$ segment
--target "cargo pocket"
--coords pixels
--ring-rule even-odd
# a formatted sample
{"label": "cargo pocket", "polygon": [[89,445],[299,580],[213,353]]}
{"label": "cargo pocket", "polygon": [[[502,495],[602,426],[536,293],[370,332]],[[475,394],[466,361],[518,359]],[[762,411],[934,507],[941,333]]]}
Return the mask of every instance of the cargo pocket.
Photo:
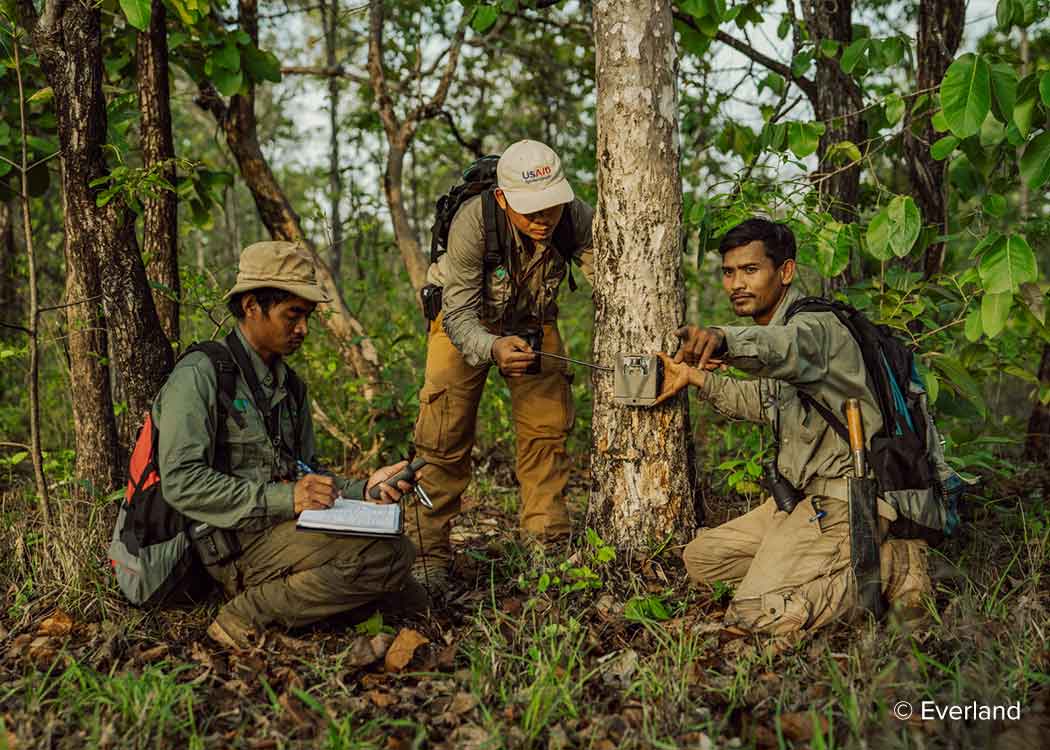
{"label": "cargo pocket", "polygon": [[414,443],[418,447],[430,450],[437,450],[446,443],[447,421],[447,387],[437,387],[429,384],[425,384],[419,395],[419,412],[414,433]]}

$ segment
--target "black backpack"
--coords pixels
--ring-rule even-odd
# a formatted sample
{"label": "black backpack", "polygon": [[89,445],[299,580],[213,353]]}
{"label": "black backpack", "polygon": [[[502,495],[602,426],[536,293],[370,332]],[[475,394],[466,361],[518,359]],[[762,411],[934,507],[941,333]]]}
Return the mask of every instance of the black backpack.
{"label": "black backpack", "polygon": [[[109,557],[119,586],[131,603],[143,607],[198,600],[206,596],[211,587],[211,579],[201,565],[195,542],[219,545],[213,534],[227,534],[223,530],[196,523],[168,503],[163,496],[157,456],[159,432],[148,412],[136,440],[129,464],[129,477],[124,496],[118,503],[118,515],[109,549]],[[180,360],[192,352],[203,352],[212,364],[217,377],[216,422],[217,428],[212,468],[223,473],[230,473],[230,462],[225,431],[227,417],[232,417],[239,426],[244,427],[244,418],[233,406],[239,369],[231,350],[238,353],[238,358],[248,359],[234,331],[226,337],[228,348],[217,341],[195,343],[181,355]],[[285,384],[296,406],[294,416],[299,419],[305,404],[305,385],[289,367]],[[235,554],[235,537],[231,533],[223,539],[224,548]]]}
{"label": "black backpack", "polygon": [[[498,155],[486,155],[471,163],[463,172],[462,181],[454,186],[437,200],[435,207],[435,218],[431,230],[432,237],[430,255],[431,263],[436,263],[447,249],[449,231],[456,213],[466,201],[480,194],[483,202],[483,218],[485,230],[485,244],[484,267],[486,272],[506,263],[506,252],[512,241],[507,223],[500,214],[501,210],[495,199],[494,190],[497,186],[497,173]],[[575,291],[577,286],[571,270],[571,264],[576,248],[575,232],[570,210],[564,210],[550,241],[565,260],[567,266],[570,291]]]}
{"label": "black backpack", "polygon": [[[882,415],[883,427],[870,437],[869,462],[879,486],[880,495],[898,510],[899,517],[890,531],[902,538],[923,538],[935,544],[958,525],[958,503],[964,488],[963,479],[945,462],[941,439],[927,407],[926,392],[914,363],[914,354],[888,326],[875,324],[857,309],[845,303],[817,297],[805,297],[794,302],[786,312],[785,322],[802,312],[831,312],[847,328],[860,348],[868,377],[868,384]],[[836,413],[800,390],[799,397],[803,404],[816,410],[848,445],[848,430]]]}

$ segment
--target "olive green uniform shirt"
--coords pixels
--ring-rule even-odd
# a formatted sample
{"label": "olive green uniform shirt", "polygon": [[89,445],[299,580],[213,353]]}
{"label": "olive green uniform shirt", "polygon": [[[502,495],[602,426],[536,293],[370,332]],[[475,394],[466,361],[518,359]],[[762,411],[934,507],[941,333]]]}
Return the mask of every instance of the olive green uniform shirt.
{"label": "olive green uniform shirt", "polygon": [[[301,416],[292,416],[298,406],[285,386],[288,369],[279,358],[271,371],[246,340],[238,326],[237,333],[249,357],[264,395],[272,407],[278,409],[282,449],[276,448],[268,436],[262,414],[254,407],[251,391],[244,377],[238,373],[233,406],[244,417],[244,427],[239,426],[231,415],[226,418],[226,432],[230,465],[230,475],[212,469],[216,436],[217,375],[210,361],[204,352],[192,352],[178,362],[154,401],[152,416],[159,433],[157,454],[164,497],[169,504],[190,518],[220,528],[256,531],[294,517],[293,490],[297,459],[317,469],[313,424],[307,396]],[[337,487],[344,496],[361,498],[364,481],[349,482],[336,477]]]}
{"label": "olive green uniform shirt", "polygon": [[867,384],[867,375],[860,348],[846,327],[830,312],[799,312],[785,324],[786,310],[803,294],[790,286],[767,326],[715,326],[725,334],[727,363],[756,377],[749,381],[708,373],[699,393],[719,411],[730,417],[776,425],[779,418],[780,444],[778,468],[797,489],[805,490],[814,479],[838,479],[852,474],[852,459],[848,445],[815,409],[806,409],[797,394],[802,390],[837,415],[841,415],[843,402],[850,397],[860,399],[866,442],[882,427],[881,414]]}
{"label": "olive green uniform shirt", "polygon": [[[492,361],[491,350],[494,340],[519,328],[536,327],[556,319],[558,310],[556,302],[557,290],[569,270],[564,258],[555,246],[522,236],[510,223],[503,210],[496,211],[498,219],[507,223],[515,246],[505,264],[489,269],[484,267],[485,237],[482,196],[478,195],[464,203],[454,217],[449,231],[448,250],[428,270],[428,283],[443,287],[442,298],[443,325],[448,337],[472,367]],[[590,281],[593,274],[592,207],[575,198],[565,209],[571,212],[576,245],[573,259]]]}

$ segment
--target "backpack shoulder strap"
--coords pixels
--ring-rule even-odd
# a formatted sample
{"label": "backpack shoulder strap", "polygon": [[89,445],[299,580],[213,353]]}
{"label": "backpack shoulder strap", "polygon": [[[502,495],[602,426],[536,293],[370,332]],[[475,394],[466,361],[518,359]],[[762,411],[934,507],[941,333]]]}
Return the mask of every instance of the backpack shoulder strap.
{"label": "backpack shoulder strap", "polygon": [[[294,434],[297,440],[305,417],[306,403],[306,386],[304,382],[292,368],[285,363],[286,371],[285,386],[295,406],[292,420]],[[301,446],[294,445],[295,451],[298,452]]]}
{"label": "backpack shoulder strap", "polygon": [[483,221],[485,236],[485,247],[483,263],[485,269],[494,268],[502,264],[506,257],[505,252],[509,239],[506,226],[500,215],[501,211],[498,205],[493,190],[485,190],[482,194]]}
{"label": "backpack shoulder strap", "polygon": [[552,243],[565,260],[570,291],[574,292],[578,287],[572,272],[572,264],[577,248],[575,230],[572,214],[571,203],[562,213],[561,217],[553,232]]}
{"label": "backpack shoulder strap", "polygon": [[216,441],[214,453],[213,468],[223,473],[229,473],[229,456],[225,424],[227,417],[232,417],[240,427],[246,426],[245,419],[234,407],[233,402],[236,390],[236,381],[238,374],[238,368],[229,350],[219,341],[206,341],[197,343],[188,348],[183,356],[195,351],[199,351],[205,354],[213,366],[217,378],[216,421]]}

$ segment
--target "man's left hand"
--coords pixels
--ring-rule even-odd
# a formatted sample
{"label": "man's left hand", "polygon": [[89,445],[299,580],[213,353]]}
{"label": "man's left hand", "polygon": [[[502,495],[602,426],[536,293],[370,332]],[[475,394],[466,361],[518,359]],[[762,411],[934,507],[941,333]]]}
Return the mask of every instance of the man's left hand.
{"label": "man's left hand", "polygon": [[[395,464],[378,469],[371,475],[366,483],[364,494],[364,500],[381,504],[390,504],[398,502],[403,494],[412,491],[413,487],[411,483],[401,480],[396,488],[385,482],[408,466],[407,460]],[[377,484],[380,498],[376,499],[371,498],[369,493]]]}

